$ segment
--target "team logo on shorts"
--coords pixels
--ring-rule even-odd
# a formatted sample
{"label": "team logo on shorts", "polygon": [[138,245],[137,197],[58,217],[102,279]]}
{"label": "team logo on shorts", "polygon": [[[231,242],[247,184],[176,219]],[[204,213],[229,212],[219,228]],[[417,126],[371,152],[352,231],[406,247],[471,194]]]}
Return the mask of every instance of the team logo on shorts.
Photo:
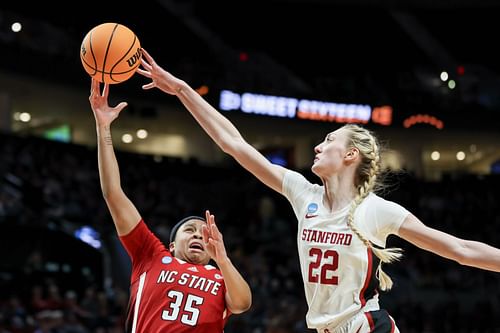
{"label": "team logo on shorts", "polygon": [[307,212],[305,216],[306,219],[313,218],[319,215],[316,213],[318,209],[318,204],[316,203],[310,203],[307,208]]}
{"label": "team logo on shorts", "polygon": [[165,264],[170,264],[172,261],[172,257],[168,256],[164,256],[161,260],[162,263]]}

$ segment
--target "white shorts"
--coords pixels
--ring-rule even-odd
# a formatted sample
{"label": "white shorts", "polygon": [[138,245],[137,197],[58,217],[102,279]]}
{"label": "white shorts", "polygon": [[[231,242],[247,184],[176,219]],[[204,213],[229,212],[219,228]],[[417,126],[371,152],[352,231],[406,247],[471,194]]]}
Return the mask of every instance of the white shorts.
{"label": "white shorts", "polygon": [[387,312],[388,311],[381,309],[383,310],[368,311],[366,312],[360,311],[344,324],[336,327],[331,327],[327,326],[317,330],[320,333],[400,333],[393,319]]}

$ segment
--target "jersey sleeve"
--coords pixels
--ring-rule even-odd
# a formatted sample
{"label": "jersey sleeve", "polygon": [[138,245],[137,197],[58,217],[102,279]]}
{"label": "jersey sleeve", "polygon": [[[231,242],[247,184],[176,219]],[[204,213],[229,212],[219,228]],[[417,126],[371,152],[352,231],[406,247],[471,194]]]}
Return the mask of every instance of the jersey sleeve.
{"label": "jersey sleeve", "polygon": [[292,206],[295,214],[298,218],[303,213],[299,211],[300,207],[305,207],[306,201],[310,198],[306,194],[308,190],[313,186],[304,176],[297,172],[291,170],[287,170],[284,176],[283,181],[283,194],[288,200]]}
{"label": "jersey sleeve", "polygon": [[385,246],[385,241],[388,235],[393,234],[398,235],[399,229],[404,220],[410,213],[407,209],[396,203],[376,196],[375,205],[372,209],[374,219],[373,220],[373,228],[371,233],[375,238],[377,245]]}
{"label": "jersey sleeve", "polygon": [[132,262],[132,271],[131,282],[135,281],[143,271],[147,270],[151,259],[155,253],[165,250],[163,243],[152,233],[143,220],[141,220],[133,230],[124,236],[120,236],[120,240],[130,257]]}

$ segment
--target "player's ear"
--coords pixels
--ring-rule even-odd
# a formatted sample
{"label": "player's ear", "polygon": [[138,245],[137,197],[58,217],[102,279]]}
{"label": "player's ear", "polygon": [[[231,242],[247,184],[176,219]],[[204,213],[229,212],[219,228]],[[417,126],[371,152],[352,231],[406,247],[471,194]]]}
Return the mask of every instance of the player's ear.
{"label": "player's ear", "polygon": [[171,242],[169,245],[169,251],[172,252],[175,250],[175,242]]}
{"label": "player's ear", "polygon": [[353,147],[348,150],[347,151],[345,155],[345,159],[349,161],[353,161],[357,159],[359,155],[359,149]]}

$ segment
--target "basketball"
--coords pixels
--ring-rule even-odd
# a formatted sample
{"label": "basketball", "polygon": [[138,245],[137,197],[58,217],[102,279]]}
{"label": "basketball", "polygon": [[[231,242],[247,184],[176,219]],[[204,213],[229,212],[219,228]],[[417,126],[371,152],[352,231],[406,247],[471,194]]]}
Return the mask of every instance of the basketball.
{"label": "basketball", "polygon": [[100,82],[111,84],[115,84],[123,82],[129,79],[136,71],[140,63],[142,53],[139,40],[133,31],[123,25],[116,23],[103,23],[91,29],[84,38],[80,50],[80,57],[85,71],[92,77]]}

